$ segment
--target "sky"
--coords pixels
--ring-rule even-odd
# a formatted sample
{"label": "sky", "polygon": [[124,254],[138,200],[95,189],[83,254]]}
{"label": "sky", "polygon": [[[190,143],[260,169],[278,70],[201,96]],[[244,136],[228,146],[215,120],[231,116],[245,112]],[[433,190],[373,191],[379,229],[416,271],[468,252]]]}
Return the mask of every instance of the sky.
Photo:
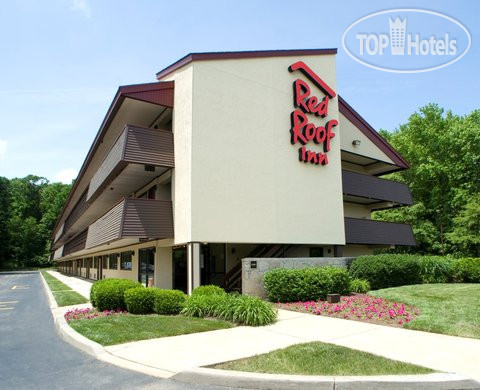
{"label": "sky", "polygon": [[[465,115],[479,108],[480,26],[478,20],[480,1],[349,1],[219,0],[215,1],[109,0],[19,0],[3,2],[0,11],[0,109],[2,124],[0,128],[0,176],[11,178],[32,174],[67,183],[75,178],[118,87],[123,85],[155,81],[155,73],[191,52],[317,48],[337,48],[337,87],[339,94],[375,128],[393,131],[422,106],[434,102],[458,115]],[[407,74],[384,72],[363,65],[353,60],[342,47],[342,35],[351,24],[368,14],[394,8],[419,8],[439,12],[457,20],[469,30],[472,38],[471,48],[463,58],[447,67],[429,72]]]}

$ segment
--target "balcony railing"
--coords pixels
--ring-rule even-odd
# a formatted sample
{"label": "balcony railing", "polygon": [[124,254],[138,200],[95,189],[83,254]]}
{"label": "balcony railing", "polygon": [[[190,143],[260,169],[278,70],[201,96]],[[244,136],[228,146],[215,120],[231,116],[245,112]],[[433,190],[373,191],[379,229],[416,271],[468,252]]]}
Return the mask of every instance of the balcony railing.
{"label": "balcony railing", "polygon": [[86,200],[90,202],[102,192],[104,188],[108,186],[111,180],[117,176],[128,164],[141,164],[154,167],[157,166],[161,167],[174,168],[173,132],[167,130],[153,129],[127,125],[117,139],[95,174],[91,179]]}
{"label": "balcony railing", "polygon": [[407,185],[397,182],[359,173],[343,170],[342,173],[342,181],[344,197],[348,197],[349,201],[353,202],[357,199],[359,203],[368,204],[372,205],[371,209],[376,209],[375,204],[378,204],[378,208],[383,208],[383,202],[391,202],[398,205],[409,205],[413,204],[411,193]]}
{"label": "balcony railing", "polygon": [[345,235],[347,244],[387,245],[412,246],[416,245],[416,243],[411,226],[407,224],[386,222],[373,220],[352,218],[345,218]]}
{"label": "balcony railing", "polygon": [[88,249],[94,247],[124,238],[153,239],[174,238],[173,221],[172,202],[165,200],[155,200],[132,198],[126,198],[121,201],[95,222],[89,226],[87,235],[85,248]]}

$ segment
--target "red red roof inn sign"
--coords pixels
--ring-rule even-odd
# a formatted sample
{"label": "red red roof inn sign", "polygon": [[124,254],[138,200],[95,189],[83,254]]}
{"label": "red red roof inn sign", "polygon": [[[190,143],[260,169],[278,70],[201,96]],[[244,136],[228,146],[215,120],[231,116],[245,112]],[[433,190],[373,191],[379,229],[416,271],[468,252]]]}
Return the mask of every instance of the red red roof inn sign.
{"label": "red red roof inn sign", "polygon": [[[291,115],[291,127],[290,132],[292,145],[300,144],[301,145],[298,151],[299,161],[316,165],[328,165],[328,158],[327,154],[330,150],[330,145],[331,139],[335,137],[335,133],[331,130],[338,125],[338,121],[334,119],[326,121],[325,126],[317,126],[309,120],[313,116],[324,118],[328,118],[328,109],[330,99],[336,98],[336,93],[316,74],[302,61],[298,61],[288,67],[290,72],[300,71],[305,75],[314,86],[318,87],[325,96],[321,99],[313,94],[309,84],[301,79],[296,79],[293,84],[293,103],[295,108]],[[310,144],[323,145],[323,152],[317,152],[307,148]]]}

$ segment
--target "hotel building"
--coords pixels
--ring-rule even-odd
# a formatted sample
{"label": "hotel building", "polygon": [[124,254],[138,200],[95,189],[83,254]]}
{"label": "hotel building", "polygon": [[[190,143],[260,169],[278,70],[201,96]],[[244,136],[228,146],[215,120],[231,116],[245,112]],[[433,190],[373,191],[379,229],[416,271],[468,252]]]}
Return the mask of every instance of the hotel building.
{"label": "hotel building", "polygon": [[94,280],[113,277],[138,280],[146,285],[188,291],[201,284],[218,284],[230,289],[241,286],[241,258],[302,257],[352,257],[371,253],[377,248],[416,244],[410,225],[371,220],[371,211],[413,204],[407,185],[380,178],[383,174],[408,169],[408,163],[337,93],[336,70],[336,49],[321,49],[189,54],[158,73],[156,82],[119,88],[94,140],[54,229],[52,249],[54,261],[63,272]]}

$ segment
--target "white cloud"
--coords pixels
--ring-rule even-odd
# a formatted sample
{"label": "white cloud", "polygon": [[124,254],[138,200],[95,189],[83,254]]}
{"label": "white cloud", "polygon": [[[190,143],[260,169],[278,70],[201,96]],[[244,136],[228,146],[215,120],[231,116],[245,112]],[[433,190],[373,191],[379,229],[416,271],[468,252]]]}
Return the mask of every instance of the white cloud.
{"label": "white cloud", "polygon": [[74,178],[75,179],[77,176],[77,170],[70,168],[66,169],[64,169],[59,171],[54,177],[54,181],[57,182],[61,182],[65,184],[70,184]]}
{"label": "white cloud", "polygon": [[89,3],[88,0],[73,0],[72,4],[70,8],[74,11],[78,11],[84,14],[85,17],[90,18],[91,16],[91,8]]}
{"label": "white cloud", "polygon": [[7,147],[8,141],[3,139],[0,139],[0,160],[4,159],[7,151]]}

